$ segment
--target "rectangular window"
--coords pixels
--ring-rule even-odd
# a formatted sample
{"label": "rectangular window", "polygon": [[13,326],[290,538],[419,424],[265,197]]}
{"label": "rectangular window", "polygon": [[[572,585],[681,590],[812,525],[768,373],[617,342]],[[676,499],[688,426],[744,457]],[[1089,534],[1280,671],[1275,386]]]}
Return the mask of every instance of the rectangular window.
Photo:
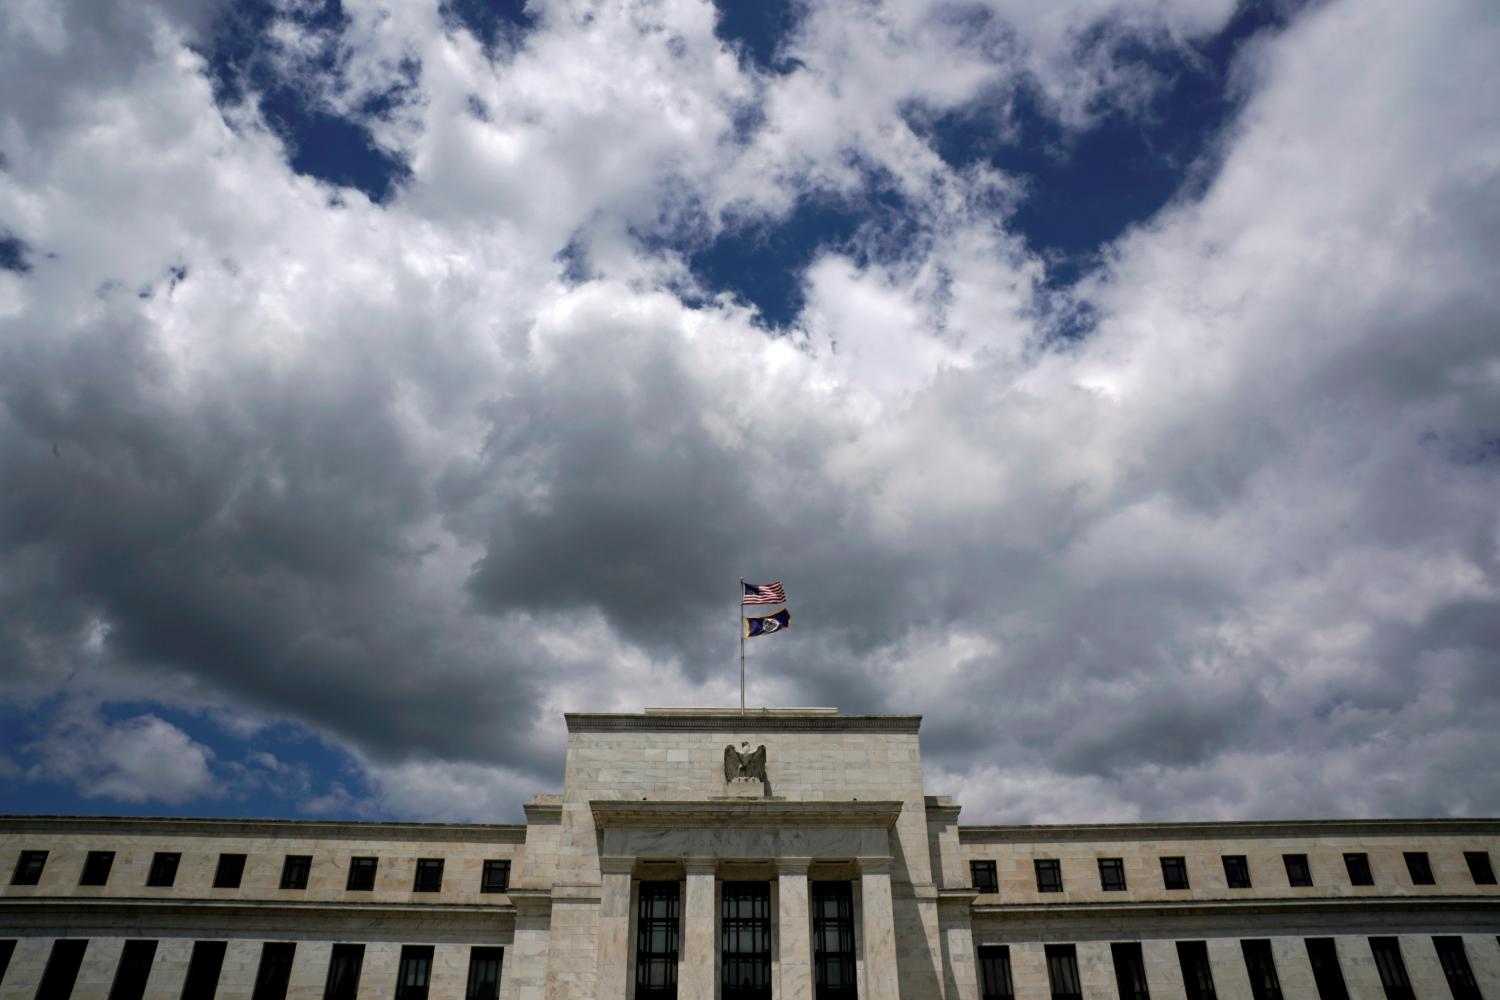
{"label": "rectangular window", "polygon": [[1282,994],[1269,940],[1245,940],[1241,942],[1244,959],[1249,977],[1254,1000],[1282,1000]]}
{"label": "rectangular window", "polygon": [[180,1000],[213,1000],[217,987],[227,946],[227,941],[195,941],[193,948]]}
{"label": "rectangular window", "polygon": [[361,944],[338,943],[333,945],[327,977],[325,983],[324,1000],[356,1000],[365,946]]}
{"label": "rectangular window", "polygon": [[29,850],[21,852],[11,881],[11,885],[38,885],[49,852],[42,850]]}
{"label": "rectangular window", "polygon": [[1283,859],[1289,886],[1294,887],[1309,887],[1314,884],[1311,876],[1306,854],[1284,854]]}
{"label": "rectangular window", "polygon": [[1352,886],[1369,886],[1374,884],[1372,873],[1369,865],[1367,853],[1345,853],[1343,857]]}
{"label": "rectangular window", "polygon": [[971,885],[978,893],[998,893],[998,883],[996,861],[970,861],[971,875]]}
{"label": "rectangular window", "polygon": [[1164,888],[1170,890],[1185,890],[1189,888],[1189,881],[1185,858],[1180,857],[1164,857],[1160,859],[1163,877]]}
{"label": "rectangular window", "polygon": [[1468,866],[1475,884],[1482,885],[1491,885],[1496,884],[1496,879],[1487,850],[1464,852],[1465,860]]}
{"label": "rectangular window", "polygon": [[1205,941],[1183,941],[1176,944],[1187,1000],[1217,1000],[1211,968]]}
{"label": "rectangular window", "polygon": [[1434,946],[1454,1000],[1483,1000],[1475,977],[1466,955],[1462,938],[1457,936],[1433,937]]}
{"label": "rectangular window", "polygon": [[34,1000],[68,1000],[73,990],[82,960],[89,940],[64,938],[55,940],[36,993]]}
{"label": "rectangular window", "polygon": [[427,1000],[434,950],[433,946],[403,946],[401,951],[395,1000]]}
{"label": "rectangular window", "polygon": [[440,892],[444,865],[444,859],[417,859],[413,891],[420,892]]}
{"label": "rectangular window", "polygon": [[305,890],[309,880],[312,857],[307,855],[286,855],[280,882],[280,889]]}
{"label": "rectangular window", "polygon": [[1313,972],[1319,1000],[1350,1000],[1338,958],[1334,938],[1308,938],[1305,942],[1310,964]]}
{"label": "rectangular window", "polygon": [[261,957],[251,1000],[285,1000],[295,953],[295,942],[265,942],[262,947]]}
{"label": "rectangular window", "polygon": [[857,1000],[853,923],[852,890],[849,882],[812,882],[814,964],[815,968],[815,1000]]}
{"label": "rectangular window", "polygon": [[498,1000],[503,954],[503,948],[474,946],[471,950],[466,1000]]}
{"label": "rectangular window", "polygon": [[1150,1000],[1141,946],[1139,943],[1111,943],[1111,949],[1120,1000]]}
{"label": "rectangular window", "polygon": [[222,853],[218,860],[213,884],[213,888],[240,888],[246,861],[246,855],[237,853]]}
{"label": "rectangular window", "polygon": [[1038,892],[1063,892],[1063,887],[1059,861],[1054,859],[1038,859],[1034,861],[1035,874]]}
{"label": "rectangular window", "polygon": [[378,861],[377,857],[351,857],[346,886],[346,891],[372,891],[374,887]]}
{"label": "rectangular window", "polygon": [[492,859],[484,861],[481,886],[481,893],[503,893],[508,891],[511,862],[505,859]]}
{"label": "rectangular window", "polygon": [[980,975],[981,1000],[1014,1000],[1014,991],[1010,965],[1009,948],[1005,946],[979,946],[977,955]]}
{"label": "rectangular window", "polygon": [[126,940],[107,1000],[142,1000],[148,981],[158,944],[156,940]]}
{"label": "rectangular window", "polygon": [[1251,882],[1246,855],[1227,855],[1222,857],[1222,861],[1228,888],[1251,888]]}
{"label": "rectangular window", "polygon": [[115,855],[113,851],[91,851],[87,853],[81,874],[79,884],[86,886],[102,886],[107,884]]}
{"label": "rectangular window", "polygon": [[1082,994],[1076,956],[1075,946],[1071,944],[1044,946],[1052,1000],[1082,1000]]}
{"label": "rectangular window", "polygon": [[636,980],[635,997],[639,1000],[650,998],[676,999],[680,933],[680,900],[679,883],[674,881],[643,881],[639,884],[637,914]]}
{"label": "rectangular window", "polygon": [[721,1000],[771,1000],[771,930],[769,882],[725,882],[721,883]]}
{"label": "rectangular window", "polygon": [[179,852],[156,852],[148,872],[148,878],[146,883],[147,887],[170,887],[174,884],[181,856]]}
{"label": "rectangular window", "polygon": [[1433,885],[1435,881],[1427,852],[1405,852],[1403,856],[1413,885]]}
{"label": "rectangular window", "polygon": [[1393,937],[1372,937],[1368,941],[1387,1000],[1414,1000],[1414,994],[1400,950],[1398,938]]}
{"label": "rectangular window", "polygon": [[1122,891],[1126,889],[1126,882],[1122,859],[1116,858],[1098,859],[1101,889],[1107,891]]}
{"label": "rectangular window", "polygon": [[4,977],[16,945],[16,939],[5,939],[0,941],[0,984],[3,984]]}

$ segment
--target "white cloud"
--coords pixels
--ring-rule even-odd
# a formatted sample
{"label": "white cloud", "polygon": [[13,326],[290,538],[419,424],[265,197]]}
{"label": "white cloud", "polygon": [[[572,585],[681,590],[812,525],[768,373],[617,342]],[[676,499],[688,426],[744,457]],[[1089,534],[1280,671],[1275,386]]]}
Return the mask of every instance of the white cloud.
{"label": "white cloud", "polygon": [[210,764],[212,751],[157,715],[143,714],[113,724],[85,708],[76,708],[67,712],[31,749],[36,761],[27,772],[27,778],[70,782],[84,799],[104,798],[129,803],[158,801],[176,805],[199,797],[214,797],[218,792]]}

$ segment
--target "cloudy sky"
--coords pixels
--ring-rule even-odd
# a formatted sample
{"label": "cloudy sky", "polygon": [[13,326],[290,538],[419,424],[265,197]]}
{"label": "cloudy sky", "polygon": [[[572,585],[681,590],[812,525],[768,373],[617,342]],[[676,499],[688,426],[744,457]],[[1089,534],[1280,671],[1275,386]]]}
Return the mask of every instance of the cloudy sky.
{"label": "cloudy sky", "polygon": [[795,628],[750,644],[750,702],[922,714],[928,790],[960,796],[966,821],[1496,814],[1500,805],[1500,6],[1490,0],[800,0],[717,4],[704,0],[12,0],[0,5],[0,811],[518,820],[526,797],[561,785],[562,711],[737,704],[737,578],[786,583]]}

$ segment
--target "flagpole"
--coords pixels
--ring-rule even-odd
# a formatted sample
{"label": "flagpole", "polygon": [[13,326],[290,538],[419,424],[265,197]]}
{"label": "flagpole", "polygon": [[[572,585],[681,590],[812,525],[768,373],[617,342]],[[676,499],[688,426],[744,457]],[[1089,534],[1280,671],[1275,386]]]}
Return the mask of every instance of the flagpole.
{"label": "flagpole", "polygon": [[740,578],[740,585],[739,590],[740,602],[737,617],[739,627],[740,645],[740,705],[742,713],[746,710],[745,697],[745,632],[743,611],[744,589],[744,578]]}

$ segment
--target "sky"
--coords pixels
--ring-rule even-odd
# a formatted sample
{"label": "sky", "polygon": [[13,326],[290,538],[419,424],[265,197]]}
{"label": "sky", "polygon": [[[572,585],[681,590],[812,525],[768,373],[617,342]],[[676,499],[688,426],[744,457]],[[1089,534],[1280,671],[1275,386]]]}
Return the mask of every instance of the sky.
{"label": "sky", "polygon": [[523,801],[561,786],[565,712],[738,704],[738,580],[785,583],[794,627],[749,644],[749,703],[921,715],[927,791],[957,796],[967,823],[1500,814],[1500,101],[1500,7],[1491,0],[721,0],[14,0],[0,5],[0,812],[520,821]]}

